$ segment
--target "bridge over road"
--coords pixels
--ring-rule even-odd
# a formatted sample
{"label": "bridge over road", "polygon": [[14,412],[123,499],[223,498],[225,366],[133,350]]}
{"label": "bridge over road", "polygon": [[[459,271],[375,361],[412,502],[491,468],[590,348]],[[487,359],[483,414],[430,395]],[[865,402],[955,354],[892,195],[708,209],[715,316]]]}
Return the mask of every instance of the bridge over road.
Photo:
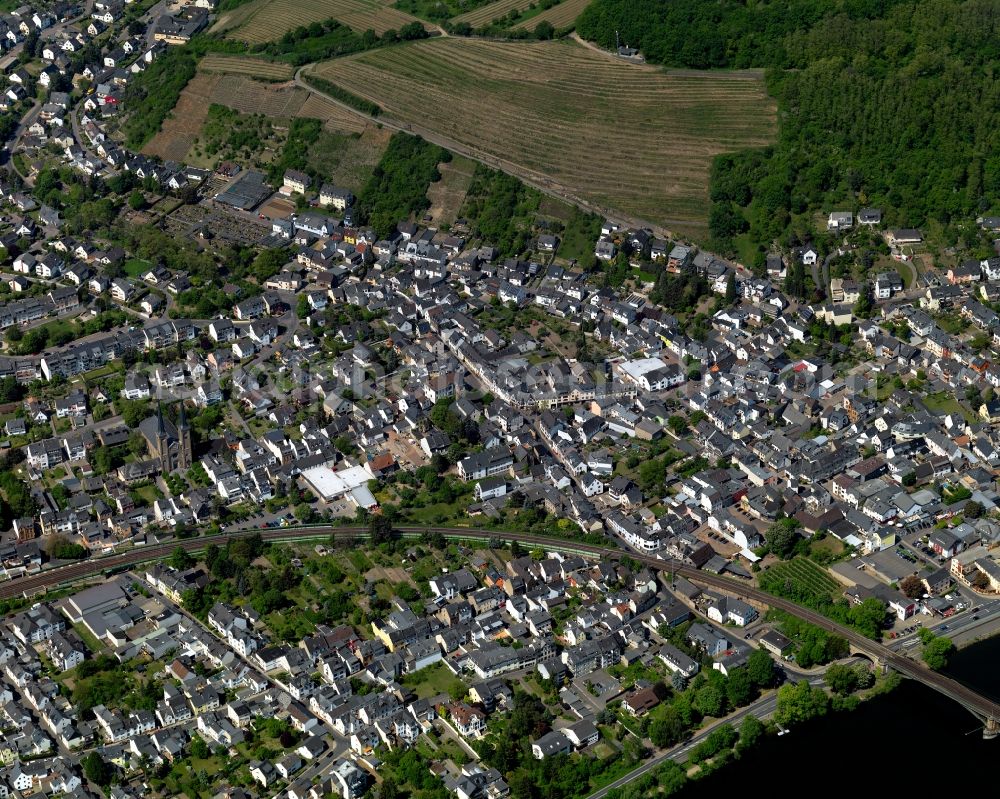
{"label": "bridge over road", "polygon": [[[549,547],[593,557],[619,558],[625,555],[655,570],[683,576],[709,587],[725,591],[784,611],[846,639],[856,651],[866,654],[876,661],[928,686],[963,706],[983,723],[983,737],[990,740],[1000,734],[1000,704],[959,682],[825,617],[817,612],[786,599],[773,596],[736,579],[701,571],[677,561],[623,551],[619,548],[587,544],[570,540],[515,532],[480,530],[452,527],[402,527],[396,529],[405,537],[415,537],[428,532],[441,534],[450,539],[487,541],[498,538],[517,541],[525,545]],[[0,599],[37,594],[68,583],[101,575],[110,569],[125,568],[164,558],[179,546],[190,552],[200,551],[210,544],[223,545],[228,539],[260,533],[265,540],[278,542],[328,540],[332,537],[352,540],[368,536],[366,527],[309,526],[224,533],[214,536],[180,540],[73,563],[0,583]]]}

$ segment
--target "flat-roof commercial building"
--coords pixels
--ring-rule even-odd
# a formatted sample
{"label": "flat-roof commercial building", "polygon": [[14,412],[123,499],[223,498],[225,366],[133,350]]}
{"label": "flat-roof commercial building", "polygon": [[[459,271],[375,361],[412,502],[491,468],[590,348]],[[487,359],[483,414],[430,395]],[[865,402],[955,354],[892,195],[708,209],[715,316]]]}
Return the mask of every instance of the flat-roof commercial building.
{"label": "flat-roof commercial building", "polygon": [[369,509],[377,506],[377,501],[368,488],[368,483],[375,476],[363,466],[353,466],[337,471],[325,465],[304,470],[301,475],[316,495],[327,502],[346,497],[361,507]]}

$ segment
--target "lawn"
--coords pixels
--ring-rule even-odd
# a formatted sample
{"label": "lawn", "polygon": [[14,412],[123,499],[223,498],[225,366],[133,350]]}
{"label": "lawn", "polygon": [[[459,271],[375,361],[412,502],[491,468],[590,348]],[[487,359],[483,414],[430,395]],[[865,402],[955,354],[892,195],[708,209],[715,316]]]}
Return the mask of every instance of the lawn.
{"label": "lawn", "polygon": [[881,374],[876,376],[876,399],[880,402],[884,402],[896,389],[894,382],[888,375]]}
{"label": "lawn", "polygon": [[[912,261],[908,262],[896,261],[892,259],[887,259],[886,269],[890,271],[897,271],[904,283],[904,287],[908,289],[913,288],[918,275],[918,270],[916,264]],[[876,269],[880,268],[880,264],[876,263]]]}
{"label": "lawn", "polygon": [[969,321],[956,313],[941,314],[936,320],[939,326],[946,332],[951,335],[959,335],[969,327]]}
{"label": "lawn", "polygon": [[617,666],[609,668],[608,672],[619,680],[624,689],[628,690],[635,686],[637,682],[642,681],[653,683],[663,680],[665,675],[665,667],[660,665],[660,661],[654,660],[651,665],[647,666],[638,661],[627,667]]}
{"label": "lawn", "polygon": [[[475,151],[487,165],[497,166],[570,198],[580,198],[603,212],[613,210],[632,217],[635,223],[645,222],[682,232],[707,233],[709,168],[715,154],[770,144],[776,132],[775,109],[758,74],[733,72],[675,72],[610,59],[572,41],[500,42],[447,36],[339,58],[313,67],[314,74],[381,106],[388,117],[410,125],[412,130],[443,136]],[[461,113],[427,113],[428,109],[461,108]]]}
{"label": "lawn", "polygon": [[819,552],[823,551],[828,552],[835,558],[844,552],[845,546],[840,540],[829,534],[821,540],[814,540],[811,544],[811,552]]}
{"label": "lawn", "polygon": [[411,507],[403,510],[407,520],[413,524],[433,524],[443,520],[453,522],[458,525],[471,526],[465,512],[469,504],[469,497],[464,497],[452,503],[435,503],[417,507]]}
{"label": "lawn", "polygon": [[218,773],[222,766],[220,758],[213,756],[203,759],[191,758],[190,762],[193,770],[196,773],[203,771],[210,777]]}
{"label": "lawn", "polygon": [[123,268],[127,276],[134,278],[139,278],[148,271],[152,265],[150,261],[138,258],[131,258],[124,263]]}
{"label": "lawn", "polygon": [[74,630],[91,651],[91,653],[99,653],[103,651],[104,647],[98,639],[81,623],[73,624]]}
{"label": "lawn", "polygon": [[155,485],[150,484],[133,489],[130,493],[140,498],[143,504],[151,505],[158,499],[162,498],[162,494]]}
{"label": "lawn", "polygon": [[594,745],[592,752],[594,756],[602,760],[606,760],[616,754],[617,750],[608,743],[604,741],[601,741]]}
{"label": "lawn", "polygon": [[82,374],[81,376],[85,383],[89,381],[96,381],[121,372],[122,370],[118,368],[113,364],[109,364],[89,371]]}
{"label": "lawn", "polygon": [[939,392],[935,394],[929,394],[921,399],[928,411],[941,416],[959,414],[963,416],[966,420],[974,423],[977,419],[974,413],[970,412],[961,405],[954,395],[947,392]]}
{"label": "lawn", "polygon": [[584,263],[589,263],[593,257],[595,245],[600,235],[600,217],[582,212],[574,206],[550,197],[544,197],[540,206],[538,216],[545,219],[555,220],[564,226],[559,236],[558,258],[568,262],[574,260]]}
{"label": "lawn", "polygon": [[427,698],[442,694],[452,695],[452,691],[466,690],[466,686],[464,682],[456,677],[441,663],[436,663],[421,670],[403,677],[401,682],[405,686],[413,690],[419,698]]}

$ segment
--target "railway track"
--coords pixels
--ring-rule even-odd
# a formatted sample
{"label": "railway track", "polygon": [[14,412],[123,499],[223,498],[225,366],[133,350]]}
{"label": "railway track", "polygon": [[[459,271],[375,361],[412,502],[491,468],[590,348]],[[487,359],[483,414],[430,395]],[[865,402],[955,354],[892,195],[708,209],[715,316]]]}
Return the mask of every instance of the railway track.
{"label": "railway track", "polygon": [[[525,545],[549,547],[589,557],[617,559],[626,556],[652,569],[685,577],[706,586],[729,592],[784,611],[844,638],[858,650],[957,701],[978,717],[992,723],[1000,719],[1000,705],[957,681],[936,672],[810,609],[783,598],[773,596],[737,579],[704,572],[677,561],[629,552],[616,547],[603,546],[545,536],[498,530],[479,530],[456,527],[401,526],[395,529],[405,538],[417,538],[426,533],[438,533],[451,540],[488,541],[495,539],[518,542]],[[11,580],[0,585],[0,599],[35,595],[50,589],[165,558],[179,546],[189,553],[197,553],[212,544],[221,545],[234,538],[246,537],[258,533],[267,542],[288,542],[338,539],[349,541],[369,537],[368,527],[297,526],[277,529],[233,531],[212,536],[179,540],[69,564]]]}

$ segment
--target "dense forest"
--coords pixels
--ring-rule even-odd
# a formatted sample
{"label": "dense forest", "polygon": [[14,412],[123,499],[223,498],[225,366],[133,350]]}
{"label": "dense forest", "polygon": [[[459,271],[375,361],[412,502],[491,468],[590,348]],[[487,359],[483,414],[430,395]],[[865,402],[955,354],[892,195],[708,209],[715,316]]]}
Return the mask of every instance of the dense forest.
{"label": "dense forest", "polygon": [[518,256],[528,249],[530,237],[530,222],[539,206],[541,194],[514,177],[477,163],[471,184],[459,215],[468,218],[473,228],[473,236],[484,240],[496,247],[502,256]]}
{"label": "dense forest", "polygon": [[397,222],[408,218],[427,208],[429,204],[426,194],[428,186],[441,178],[437,164],[451,161],[451,153],[416,136],[398,133],[391,138],[388,146],[373,174],[360,194],[358,205],[361,215],[376,231],[379,236],[387,236],[395,227]]}
{"label": "dense forest", "polygon": [[720,157],[713,168],[711,232],[723,248],[747,229],[754,245],[765,246],[791,232],[805,232],[807,212],[871,204],[883,207],[887,224],[917,226],[932,218],[946,223],[972,218],[994,208],[1000,191],[1000,88],[995,78],[1000,59],[1000,19],[991,0],[795,0],[770,4],[744,4],[735,0],[595,0],[580,16],[576,27],[581,36],[613,48],[617,30],[622,42],[640,48],[649,61],[679,68],[766,68],[769,92],[779,101],[779,142],[767,150]]}

